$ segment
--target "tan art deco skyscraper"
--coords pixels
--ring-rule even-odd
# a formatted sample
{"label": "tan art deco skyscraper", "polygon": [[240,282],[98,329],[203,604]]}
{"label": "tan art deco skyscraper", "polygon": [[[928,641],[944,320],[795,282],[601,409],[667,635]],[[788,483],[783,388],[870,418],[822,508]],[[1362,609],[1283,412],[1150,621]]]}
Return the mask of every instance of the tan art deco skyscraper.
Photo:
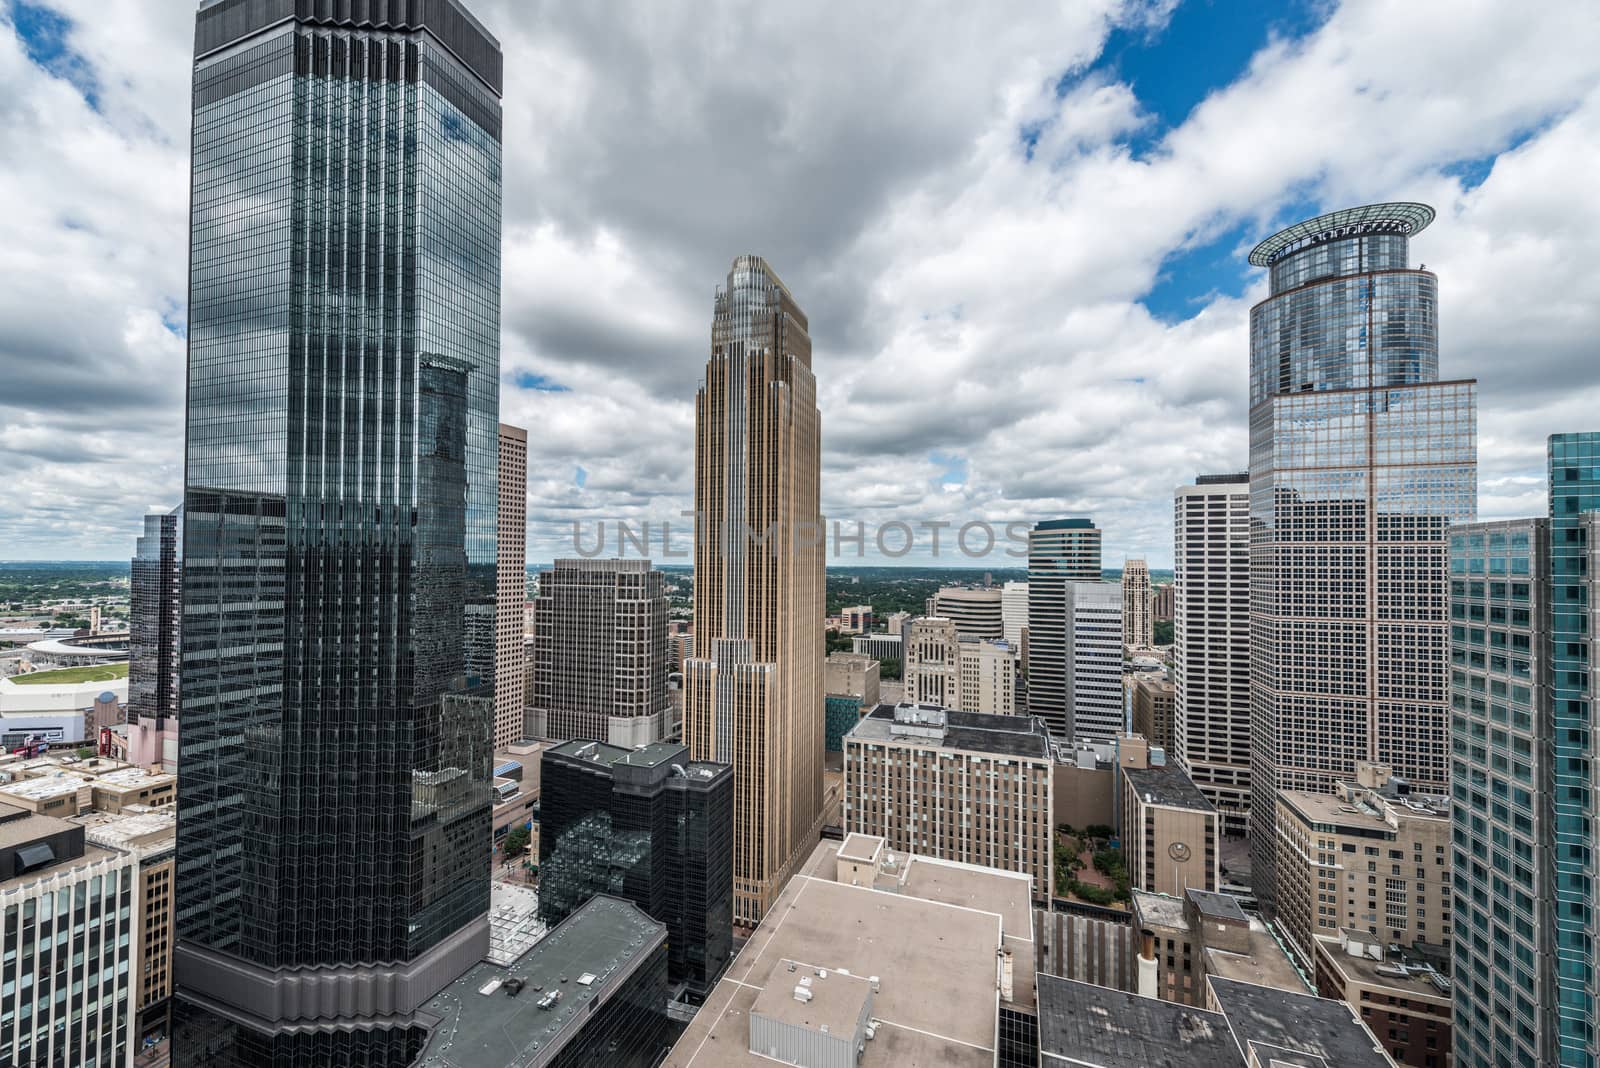
{"label": "tan art deco skyscraper", "polygon": [[772,269],[758,256],[736,258],[724,289],[716,294],[710,359],[696,401],[695,490],[695,652],[685,664],[685,738],[693,759],[730,763],[735,769],[734,914],[737,923],[755,925],[819,837],[822,798],[824,557],[820,493],[820,426],[806,317]]}

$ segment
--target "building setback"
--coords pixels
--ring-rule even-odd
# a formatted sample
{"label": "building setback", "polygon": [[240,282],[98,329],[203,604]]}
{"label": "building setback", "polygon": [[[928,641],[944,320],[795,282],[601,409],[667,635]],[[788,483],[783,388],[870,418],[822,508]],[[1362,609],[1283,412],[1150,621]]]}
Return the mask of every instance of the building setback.
{"label": "building setback", "polygon": [[646,560],[601,560],[561,559],[539,577],[539,591],[534,600],[535,626],[526,732],[536,738],[597,740],[626,747],[662,741],[672,732],[671,699],[668,688],[670,653],[666,637],[669,603],[664,588],[664,576]]}
{"label": "building setback", "polygon": [[1054,887],[1052,850],[1053,760],[1044,724],[1032,717],[979,714],[906,703],[875,709],[844,738],[844,830],[883,838],[891,849],[1022,873],[1032,877],[1034,896],[1046,900]]}
{"label": "building setback", "polygon": [[684,665],[685,718],[683,736],[694,759],[730,764],[735,768],[735,919],[743,925],[756,925],[818,839],[823,817],[824,708],[823,675],[824,558],[820,545],[820,425],[806,316],[771,267],[757,256],[739,256],[715,299],[710,356],[696,401],[695,474],[695,653]]}
{"label": "building setback", "polygon": [[629,750],[597,742],[572,741],[543,752],[541,761],[540,884],[539,915],[546,924],[558,924],[597,892],[625,897],[669,928],[669,978],[701,995],[717,981],[732,952],[732,771],[728,766],[689,761],[685,746],[664,742]]}
{"label": "building setback", "polygon": [[1243,835],[1248,827],[1250,770],[1250,618],[1249,614],[1250,498],[1248,473],[1198,476],[1194,485],[1179,487],[1174,501],[1175,582],[1165,589],[1173,597],[1174,756],[1219,811],[1225,833]]}
{"label": "building setback", "polygon": [[1251,309],[1250,389],[1252,802],[1251,861],[1255,892],[1269,916],[1275,908],[1275,794],[1280,789],[1328,793],[1362,761],[1384,764],[1422,791],[1448,789],[1448,527],[1476,517],[1476,382],[1439,380],[1437,277],[1409,264],[1409,239],[1433,221],[1434,211],[1421,203],[1388,203],[1336,211],[1290,227],[1256,245],[1249,262],[1270,271],[1270,295]]}
{"label": "building setback", "polygon": [[196,14],[184,518],[183,647],[173,1062],[220,1068],[407,1062],[426,1040],[421,1005],[485,954],[489,938],[490,766],[494,717],[501,243],[501,48],[459,0],[325,4],[203,0]]}
{"label": "building setback", "polygon": [[501,423],[498,432],[497,544],[495,692],[494,746],[499,749],[524,737],[524,711],[526,688],[525,598],[526,576],[527,430]]}
{"label": "building setback", "polygon": [[1067,585],[1076,582],[1101,582],[1101,533],[1087,517],[1043,521],[1030,530],[1028,546],[1028,712],[1043,719],[1054,738],[1069,743],[1074,741],[1071,692],[1068,667],[1070,645]]}

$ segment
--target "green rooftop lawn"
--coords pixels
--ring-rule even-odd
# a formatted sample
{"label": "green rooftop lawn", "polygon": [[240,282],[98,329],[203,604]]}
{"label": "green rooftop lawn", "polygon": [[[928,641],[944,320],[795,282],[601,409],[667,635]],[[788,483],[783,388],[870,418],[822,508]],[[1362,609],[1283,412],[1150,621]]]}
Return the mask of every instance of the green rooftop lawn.
{"label": "green rooftop lawn", "polygon": [[45,684],[60,684],[90,682],[109,682],[124,679],[128,676],[129,664],[122,663],[51,670],[13,676],[10,680],[20,685]]}

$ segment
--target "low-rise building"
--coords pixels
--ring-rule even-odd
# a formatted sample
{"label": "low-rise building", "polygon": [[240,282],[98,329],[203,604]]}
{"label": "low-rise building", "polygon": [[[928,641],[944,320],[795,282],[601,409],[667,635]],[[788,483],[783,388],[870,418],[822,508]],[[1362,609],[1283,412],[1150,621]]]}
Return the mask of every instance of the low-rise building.
{"label": "low-rise building", "polygon": [[1449,961],[1440,953],[1430,959],[1408,950],[1386,949],[1382,940],[1367,933],[1341,931],[1334,937],[1319,934],[1314,937],[1315,979],[1318,994],[1349,1003],[1396,1062],[1425,1068],[1449,1068],[1452,1062],[1452,983],[1445,970]]}
{"label": "low-rise building", "polygon": [[[541,753],[550,747],[549,743],[523,739],[498,750],[494,756],[493,783],[495,794],[492,822],[493,839],[498,847],[514,827],[526,827],[530,833],[529,850],[531,856],[538,856],[538,826],[537,812],[540,796]],[[514,859],[501,856],[500,860]]]}
{"label": "low-rise building", "polygon": [[1036,898],[1047,899],[1053,885],[1053,757],[1044,723],[1032,717],[990,715],[905,703],[879,706],[844,737],[844,831],[884,837],[891,849],[1024,873],[1032,878]]}
{"label": "low-rise building", "polygon": [[665,1011],[669,994],[667,928],[630,902],[610,896],[595,896],[509,965],[481,962],[425,1004],[419,1013],[431,1031],[416,1068],[653,1068],[667,1047],[671,1030]]}
{"label": "low-rise building", "polygon": [[1133,888],[1181,897],[1187,889],[1217,891],[1220,880],[1218,844],[1219,830],[1216,809],[1179,766],[1167,760],[1165,750],[1151,746],[1138,734],[1125,734],[1118,737],[1118,815],[1124,858]]}
{"label": "low-rise building", "polygon": [[1120,991],[1048,975],[1038,976],[1040,1066],[1044,1068],[1352,1068],[1395,1068],[1370,1031],[1344,1003],[1302,993],[1216,977],[1208,978],[1203,1008]]}
{"label": "low-rise building", "polygon": [[916,1065],[974,1068],[1036,1064],[1032,888],[1026,876],[897,852],[877,837],[852,834],[842,843],[822,841],[787,887],[665,1060],[663,1068],[758,1068],[776,1062],[815,1068],[895,1068]]}
{"label": "low-rise building", "polygon": [[898,663],[902,660],[902,635],[898,630],[887,633],[876,633],[856,635],[852,640],[852,653],[863,655],[881,661],[894,661]]}
{"label": "low-rise building", "polygon": [[1213,975],[1292,991],[1308,991],[1309,985],[1265,923],[1257,917],[1246,913],[1234,896],[1190,889],[1179,897],[1133,890],[1133,925],[1141,937],[1138,993],[1195,1006],[1204,1004],[1206,977]]}
{"label": "low-rise building", "polygon": [[1357,781],[1337,783],[1334,795],[1279,791],[1276,822],[1277,918],[1282,933],[1302,963],[1310,967],[1315,935],[1335,936],[1340,929],[1361,932],[1405,946],[1417,942],[1447,947],[1452,934],[1452,890],[1449,857],[1451,825],[1449,799],[1413,794],[1382,765],[1363,763],[1357,765]]}

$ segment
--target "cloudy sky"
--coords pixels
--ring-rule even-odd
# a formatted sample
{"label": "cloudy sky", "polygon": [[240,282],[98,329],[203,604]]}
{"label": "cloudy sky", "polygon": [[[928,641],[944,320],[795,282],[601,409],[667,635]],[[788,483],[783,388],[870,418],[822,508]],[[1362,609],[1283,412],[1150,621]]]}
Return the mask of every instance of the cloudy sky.
{"label": "cloudy sky", "polygon": [[[1244,467],[1248,308],[1266,289],[1243,255],[1260,236],[1318,211],[1381,199],[1422,199],[1440,214],[1412,251],[1441,277],[1443,376],[1480,379],[1480,514],[1492,517],[1541,512],[1543,437],[1600,422],[1600,6],[1588,0],[1534,4],[1472,0],[1272,4],[1231,1],[876,4],[813,2],[478,0],[471,5],[504,42],[506,69],[503,420],[530,427],[530,561],[569,551],[573,519],[674,519],[691,492],[692,401],[708,348],[711,297],[736,253],[758,252],[774,264],[811,317],[825,438],[824,511],[854,521],[1010,521],[1089,513],[1104,528],[1108,567],[1135,553],[1171,562],[1171,490],[1197,473]],[[190,62],[193,4],[180,0],[0,0],[0,559],[125,558],[146,508],[177,503],[181,484]]]}

